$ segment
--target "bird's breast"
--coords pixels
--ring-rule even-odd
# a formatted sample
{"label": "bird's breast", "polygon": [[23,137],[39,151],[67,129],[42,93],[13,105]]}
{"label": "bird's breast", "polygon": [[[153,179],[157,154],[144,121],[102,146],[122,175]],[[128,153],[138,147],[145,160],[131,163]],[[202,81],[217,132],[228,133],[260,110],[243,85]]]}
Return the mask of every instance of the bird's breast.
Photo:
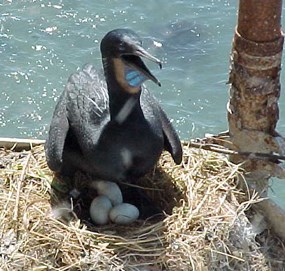
{"label": "bird's breast", "polygon": [[96,155],[93,160],[97,164],[96,169],[97,171],[101,171],[102,175],[108,177],[108,174],[111,179],[126,179],[130,177],[135,177],[144,175],[155,165],[163,149],[163,139],[162,135],[153,133],[148,127],[138,127],[137,125],[134,127],[117,127],[113,126],[103,131],[96,147],[96,151],[92,152],[92,155]]}

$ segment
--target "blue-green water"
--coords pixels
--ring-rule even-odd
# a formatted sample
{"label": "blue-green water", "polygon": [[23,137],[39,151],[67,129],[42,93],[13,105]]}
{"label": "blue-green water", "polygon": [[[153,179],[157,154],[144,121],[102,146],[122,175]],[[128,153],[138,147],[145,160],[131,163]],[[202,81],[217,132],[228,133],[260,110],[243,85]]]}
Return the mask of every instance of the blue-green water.
{"label": "blue-green water", "polygon": [[[236,21],[237,1],[227,0],[199,0],[170,1],[160,0],[128,1],[122,0],[70,1],[66,0],[50,1],[21,1],[5,0],[0,3],[0,137],[45,138],[56,101],[63,89],[69,75],[88,62],[101,68],[101,61],[99,51],[99,42],[106,32],[114,28],[125,27],[133,29],[143,38],[144,46],[165,63],[160,71],[155,65],[149,66],[162,84],[161,88],[150,82],[146,84],[159,100],[173,122],[182,139],[201,137],[206,133],[217,133],[227,129],[226,106],[228,95],[227,83],[229,64],[229,54]],[[281,109],[285,102],[284,94],[280,100],[281,115],[279,125],[280,132],[285,135],[285,111]],[[278,191],[278,198],[285,207],[285,189],[275,184],[274,190]]]}

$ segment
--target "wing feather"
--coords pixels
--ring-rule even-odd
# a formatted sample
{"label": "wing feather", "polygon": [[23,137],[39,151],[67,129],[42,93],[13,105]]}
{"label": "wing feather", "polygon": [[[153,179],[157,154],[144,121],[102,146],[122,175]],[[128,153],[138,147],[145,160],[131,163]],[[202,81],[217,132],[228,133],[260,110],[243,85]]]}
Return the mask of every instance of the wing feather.
{"label": "wing feather", "polygon": [[69,128],[69,124],[67,116],[66,103],[66,92],[63,92],[59,99],[54,111],[50,126],[48,137],[45,144],[45,148],[47,163],[51,170],[56,171],[60,171],[62,164],[62,160],[63,152],[65,141]]}

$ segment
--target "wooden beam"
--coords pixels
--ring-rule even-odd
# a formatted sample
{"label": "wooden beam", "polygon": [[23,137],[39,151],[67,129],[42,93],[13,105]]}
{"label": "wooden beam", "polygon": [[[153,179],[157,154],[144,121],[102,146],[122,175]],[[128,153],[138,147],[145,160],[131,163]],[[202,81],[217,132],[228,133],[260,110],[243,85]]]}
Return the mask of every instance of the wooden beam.
{"label": "wooden beam", "polygon": [[12,149],[16,151],[26,150],[30,150],[32,146],[41,145],[45,143],[45,140],[33,139],[29,139],[11,138],[0,138],[0,148]]}

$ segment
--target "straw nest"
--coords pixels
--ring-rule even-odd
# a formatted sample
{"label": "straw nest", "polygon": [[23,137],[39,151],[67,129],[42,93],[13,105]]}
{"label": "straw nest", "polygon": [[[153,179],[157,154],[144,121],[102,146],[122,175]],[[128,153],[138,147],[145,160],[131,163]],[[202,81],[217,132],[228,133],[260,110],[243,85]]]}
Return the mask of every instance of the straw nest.
{"label": "straw nest", "polygon": [[[73,203],[58,199],[57,209],[51,207],[54,197],[51,188],[56,179],[46,165],[43,146],[37,146],[28,151],[15,152],[11,150],[0,149],[0,207],[1,211],[0,224],[0,270],[138,270],[142,271],[171,270],[282,270],[284,253],[282,243],[267,230],[260,235],[256,235],[251,228],[245,213],[252,202],[257,199],[249,198],[237,189],[237,179],[241,180],[242,174],[238,166],[230,163],[223,155],[197,149],[191,149],[184,143],[184,157],[182,165],[175,166],[167,152],[163,154],[156,169],[140,181],[155,204],[165,211],[165,216],[152,220],[138,221],[128,226],[109,225],[98,227],[92,225],[88,219],[79,219],[73,210]],[[67,223],[57,217],[62,210],[66,210],[70,216]]]}

